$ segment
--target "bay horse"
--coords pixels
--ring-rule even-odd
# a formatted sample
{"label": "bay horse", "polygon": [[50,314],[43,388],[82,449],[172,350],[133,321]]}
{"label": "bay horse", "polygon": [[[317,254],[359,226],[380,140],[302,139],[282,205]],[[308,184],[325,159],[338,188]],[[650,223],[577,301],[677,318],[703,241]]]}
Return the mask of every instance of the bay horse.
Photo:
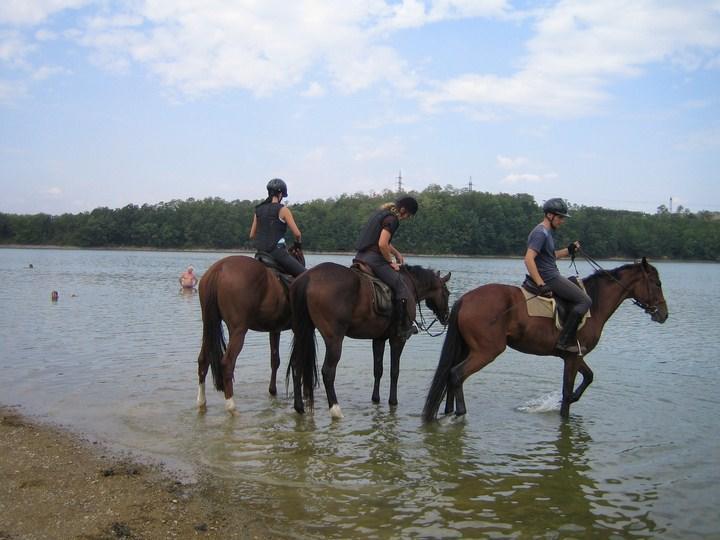
{"label": "bay horse", "polygon": [[[509,346],[517,351],[542,356],[559,356],[564,362],[564,371],[560,415],[565,418],[569,416],[570,404],[578,401],[593,379],[593,373],[581,355],[554,349],[559,332],[556,328],[554,319],[528,315],[525,298],[519,287],[501,284],[486,284],[464,294],[453,306],[439,362],[427,396],[422,415],[425,422],[435,420],[442,398],[447,395],[445,413],[466,414],[463,384],[468,377],[490,363]],[[643,258],[641,262],[622,266],[609,271],[601,269],[583,280],[586,291],[592,300],[591,315],[578,333],[578,340],[589,353],[598,343],[604,325],[624,300],[630,298],[658,323],[664,323],[669,315],[657,270]],[[575,389],[575,381],[578,371],[582,376],[581,384]]]}
{"label": "bay horse", "polygon": [[[198,375],[199,381],[197,404],[201,411],[206,409],[205,380],[210,366],[216,390],[224,392],[226,411],[236,415],[236,408],[233,396],[233,379],[236,360],[243,347],[246,334],[250,330],[269,333],[271,376],[268,391],[273,396],[277,395],[276,381],[277,371],[280,365],[279,344],[281,331],[290,329],[291,318],[287,287],[273,270],[255,258],[233,254],[214,263],[201,278],[198,289],[203,323],[203,335],[201,348],[198,358]],[[289,250],[304,266],[304,256],[298,248]],[[222,325],[223,320],[228,328],[229,341],[226,346]]]}
{"label": "bay horse", "polygon": [[[378,315],[373,308],[374,286],[370,280],[345,266],[328,262],[317,265],[299,276],[290,287],[290,299],[292,310],[292,325],[294,336],[286,380],[292,375],[294,392],[294,408],[299,414],[304,412],[303,393],[312,408],[314,397],[314,388],[318,383],[315,335],[316,327],[323,338],[326,350],[321,371],[332,418],[342,418],[334,386],[337,365],[341,357],[342,345],[345,336],[357,339],[371,339],[374,359],[374,383],[372,402],[379,402],[379,386],[383,371],[383,358],[386,340],[390,342],[391,362],[391,380],[389,400],[390,405],[397,405],[397,383],[399,375],[399,361],[407,338],[396,336],[396,323],[391,317]],[[418,303],[423,300],[442,324],[446,323],[449,312],[449,291],[446,284],[450,277],[450,273],[443,277],[437,272],[417,266],[402,265],[400,270],[402,278],[413,292]]]}

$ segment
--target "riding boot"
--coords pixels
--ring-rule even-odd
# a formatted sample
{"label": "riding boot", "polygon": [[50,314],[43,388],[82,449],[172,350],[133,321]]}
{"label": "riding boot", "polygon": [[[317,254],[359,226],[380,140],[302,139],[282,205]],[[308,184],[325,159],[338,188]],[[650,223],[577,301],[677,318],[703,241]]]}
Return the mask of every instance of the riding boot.
{"label": "riding boot", "polygon": [[583,316],[574,312],[570,312],[565,321],[556,344],[556,349],[569,352],[582,354],[585,352],[584,348],[578,348],[577,329]]}
{"label": "riding boot", "polygon": [[395,301],[395,316],[397,327],[397,335],[406,339],[413,335],[418,333],[418,329],[412,322],[410,319],[407,308],[407,299],[401,299]]}

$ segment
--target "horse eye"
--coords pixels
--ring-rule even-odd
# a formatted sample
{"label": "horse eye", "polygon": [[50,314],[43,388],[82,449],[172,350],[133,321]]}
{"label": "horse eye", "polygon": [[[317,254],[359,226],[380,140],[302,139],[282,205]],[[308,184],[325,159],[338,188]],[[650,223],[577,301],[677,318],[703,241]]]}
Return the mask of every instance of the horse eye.
{"label": "horse eye", "polygon": [[661,281],[658,280],[657,282],[657,286],[660,287],[662,286]]}

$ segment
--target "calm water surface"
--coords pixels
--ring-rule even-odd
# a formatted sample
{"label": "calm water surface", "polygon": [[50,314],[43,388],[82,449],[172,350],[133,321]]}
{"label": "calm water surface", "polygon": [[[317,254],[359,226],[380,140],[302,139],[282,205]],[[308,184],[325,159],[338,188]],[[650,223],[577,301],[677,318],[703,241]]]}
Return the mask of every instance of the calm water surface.
{"label": "calm water surface", "polygon": [[[627,301],[608,322],[599,345],[588,358],[596,379],[565,423],[558,417],[562,367],[560,359],[532,357],[509,350],[465,384],[469,416],[423,427],[419,415],[443,340],[419,334],[411,339],[402,358],[398,408],[387,406],[388,380],[383,381],[381,405],[371,404],[372,362],[370,342],[347,340],[337,376],[337,393],[346,418],[332,422],[324,406],[324,390],[319,389],[318,407],[313,414],[297,415],[282,388],[278,398],[268,396],[269,366],[267,335],[250,333],[236,369],[236,400],[240,415],[232,419],[224,412],[222,395],[208,388],[208,412],[201,416],[195,408],[197,355],[202,334],[198,295],[180,293],[176,277],[190,263],[201,274],[224,253],[198,253],[0,249],[0,340],[0,403],[21,406],[21,410],[211,480],[228,513],[241,505],[263,515],[279,536],[330,538],[720,538],[720,417],[718,339],[720,324],[720,265],[657,262],[670,310],[670,319],[660,326]],[[450,283],[454,299],[467,290],[488,282],[518,283],[524,274],[522,260],[413,258],[408,262],[454,273]],[[349,265],[350,256],[308,256],[309,266],[327,260]],[[288,364],[290,333],[282,335],[282,374]],[[587,264],[578,264],[581,276],[592,272]],[[53,289],[61,295],[57,304],[49,300]],[[621,263],[604,262],[609,269]]]}

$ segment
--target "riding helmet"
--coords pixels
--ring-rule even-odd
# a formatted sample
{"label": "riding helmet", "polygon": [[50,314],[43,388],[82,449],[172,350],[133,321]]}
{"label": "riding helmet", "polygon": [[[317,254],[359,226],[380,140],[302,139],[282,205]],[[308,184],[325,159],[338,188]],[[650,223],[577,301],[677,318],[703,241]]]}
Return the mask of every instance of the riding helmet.
{"label": "riding helmet", "polygon": [[396,208],[405,208],[413,217],[417,213],[418,209],[418,203],[415,198],[407,196],[409,197],[404,197],[397,200],[395,204]]}
{"label": "riding helmet", "polygon": [[282,179],[274,178],[269,181],[267,185],[267,190],[270,195],[274,195],[276,193],[281,193],[283,197],[288,197],[287,187],[286,183]]}
{"label": "riding helmet", "polygon": [[563,199],[559,198],[551,198],[545,202],[543,206],[543,210],[544,214],[550,213],[562,216],[567,218],[569,216],[567,203]]}

